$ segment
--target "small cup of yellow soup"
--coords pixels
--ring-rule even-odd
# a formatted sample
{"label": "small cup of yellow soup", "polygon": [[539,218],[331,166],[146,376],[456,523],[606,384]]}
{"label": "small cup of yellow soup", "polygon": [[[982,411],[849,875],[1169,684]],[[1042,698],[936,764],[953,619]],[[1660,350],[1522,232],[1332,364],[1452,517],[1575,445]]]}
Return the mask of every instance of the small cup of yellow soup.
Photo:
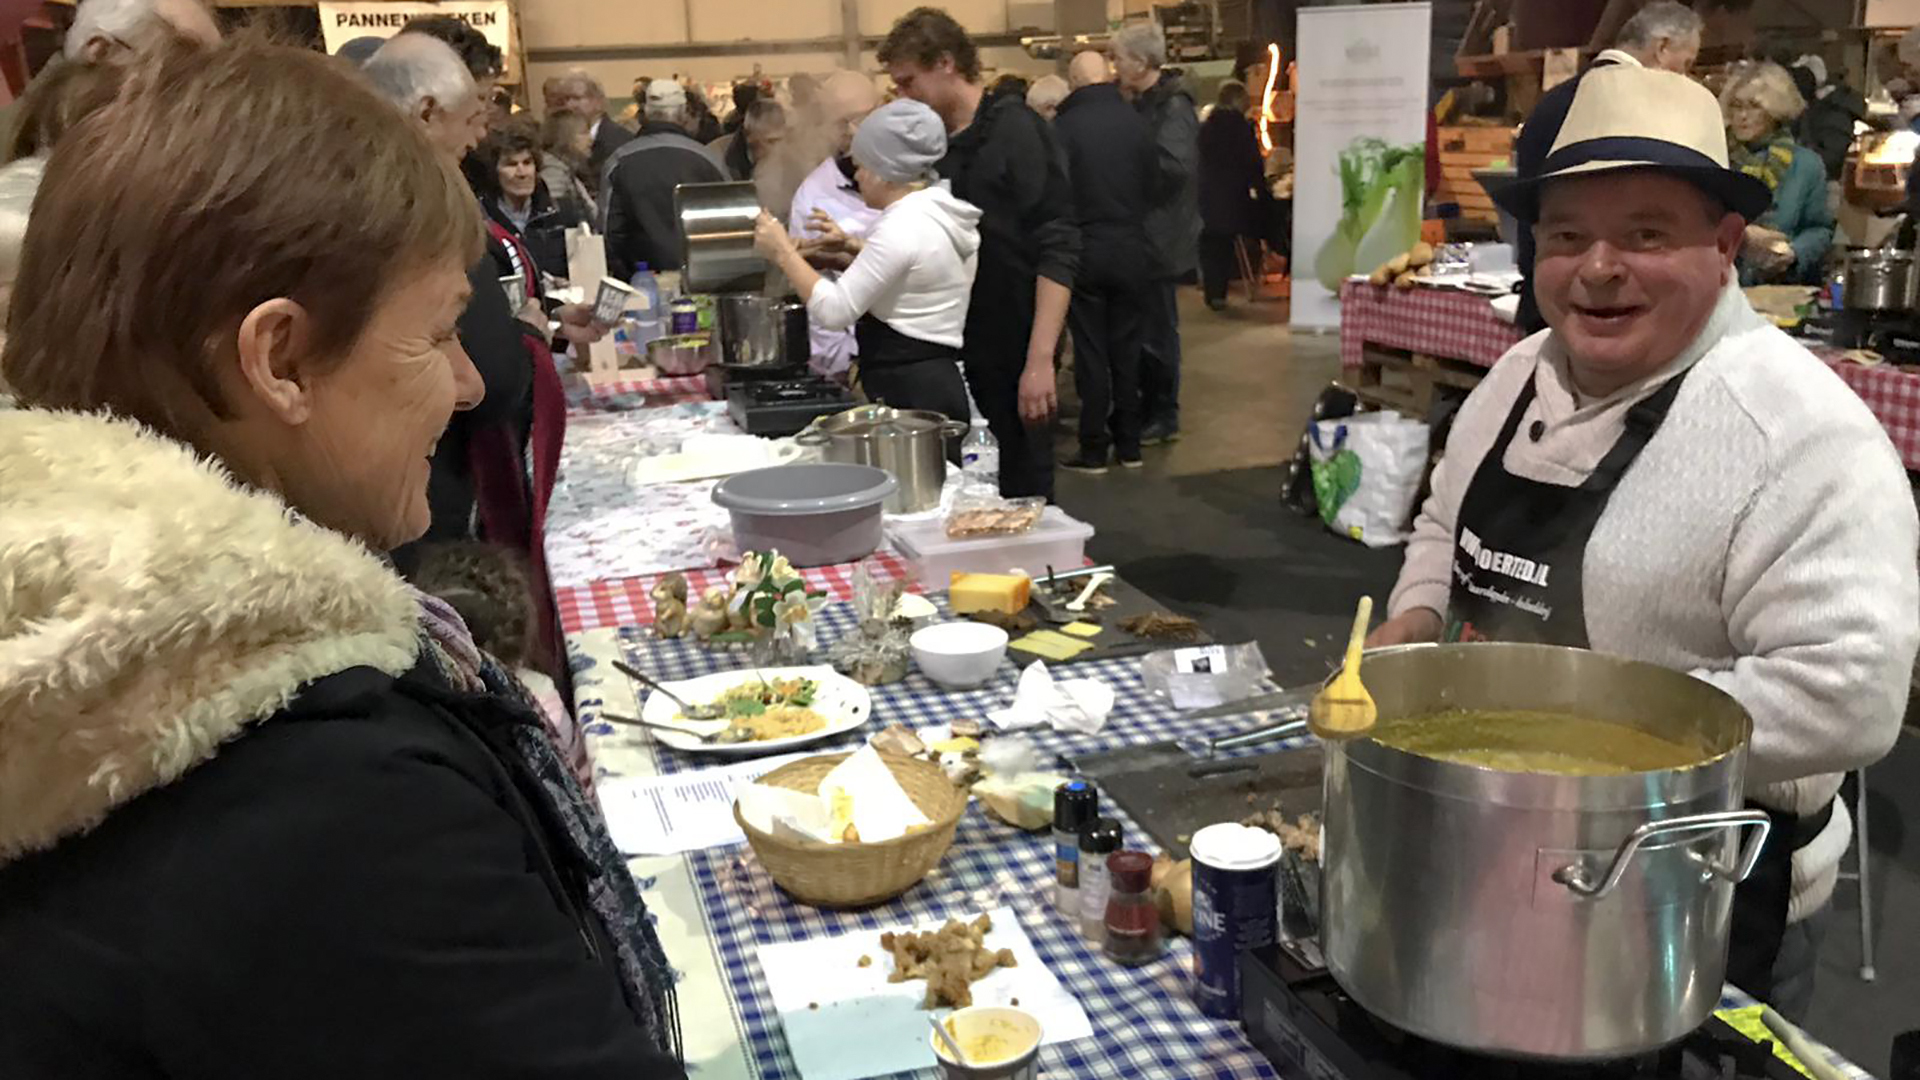
{"label": "small cup of yellow soup", "polygon": [[1013,1007],[980,1005],[957,1010],[941,1022],[967,1059],[964,1065],[953,1059],[937,1035],[928,1032],[929,1042],[940,1063],[942,1077],[948,1080],[1034,1080],[1037,1073],[1036,1061],[1042,1034],[1041,1022],[1029,1012]]}

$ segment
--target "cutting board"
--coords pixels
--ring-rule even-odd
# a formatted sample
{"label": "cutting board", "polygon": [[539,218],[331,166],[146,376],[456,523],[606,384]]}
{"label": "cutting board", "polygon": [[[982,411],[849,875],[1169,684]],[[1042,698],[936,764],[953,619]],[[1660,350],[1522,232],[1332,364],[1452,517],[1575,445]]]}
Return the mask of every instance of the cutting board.
{"label": "cutting board", "polygon": [[1198,758],[1171,741],[1081,755],[1071,760],[1075,769],[1092,780],[1161,846],[1176,858],[1188,857],[1188,841],[1198,828],[1225,821],[1235,821],[1277,805],[1288,818],[1321,810],[1323,803],[1322,775],[1323,753],[1318,745],[1229,758]]}
{"label": "cutting board", "polygon": [[[1122,629],[1120,624],[1128,618],[1152,613],[1175,614],[1170,608],[1116,575],[1102,590],[1116,601],[1114,605],[1080,618],[1101,627],[1100,635],[1083,639],[1094,646],[1065,661],[1046,661],[1051,665],[1058,663],[1068,664],[1133,656],[1195,644],[1208,644],[1215,641],[1202,626],[1199,639],[1192,642],[1167,642],[1139,638]],[[1060,630],[1060,624],[1048,622],[1041,604],[1032,603],[1025,612],[1036,621],[1036,630]],[[1064,600],[1073,600],[1088,581],[1084,576],[1059,582]],[[1037,656],[1014,649],[1010,655],[1023,665]],[[1037,591],[1046,587],[1046,578],[1035,578],[1033,586]]]}

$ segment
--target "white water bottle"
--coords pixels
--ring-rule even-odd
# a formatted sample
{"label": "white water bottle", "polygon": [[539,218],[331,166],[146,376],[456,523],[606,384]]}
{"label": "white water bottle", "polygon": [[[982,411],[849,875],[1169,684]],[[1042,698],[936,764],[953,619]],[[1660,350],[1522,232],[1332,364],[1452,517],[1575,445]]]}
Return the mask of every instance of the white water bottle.
{"label": "white water bottle", "polygon": [[965,489],[997,495],[999,488],[1000,462],[1000,447],[983,417],[976,416],[971,419],[970,429],[961,446],[963,485]]}

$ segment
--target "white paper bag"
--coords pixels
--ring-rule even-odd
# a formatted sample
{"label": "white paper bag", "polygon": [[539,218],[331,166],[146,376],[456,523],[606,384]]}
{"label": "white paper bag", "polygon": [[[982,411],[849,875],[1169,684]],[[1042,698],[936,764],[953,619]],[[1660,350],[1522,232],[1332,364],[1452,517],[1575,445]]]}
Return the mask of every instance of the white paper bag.
{"label": "white paper bag", "polygon": [[1408,523],[1428,459],[1429,425],[1391,411],[1377,411],[1340,419],[1314,422],[1311,429],[1312,480],[1321,518],[1330,529],[1374,548],[1405,543]]}

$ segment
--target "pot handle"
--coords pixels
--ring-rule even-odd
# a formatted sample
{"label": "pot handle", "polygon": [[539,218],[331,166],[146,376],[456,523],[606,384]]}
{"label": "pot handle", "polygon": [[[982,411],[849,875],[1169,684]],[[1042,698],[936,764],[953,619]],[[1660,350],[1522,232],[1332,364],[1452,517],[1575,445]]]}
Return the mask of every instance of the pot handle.
{"label": "pot handle", "polygon": [[803,446],[825,446],[832,440],[828,434],[818,429],[818,422],[817,420],[806,428],[792,436],[794,442]]}
{"label": "pot handle", "polygon": [[949,438],[966,435],[970,430],[970,424],[955,420],[949,419],[942,422],[940,426],[940,431],[943,438]]}
{"label": "pot handle", "polygon": [[1755,830],[1748,835],[1735,866],[1727,867],[1715,862],[1707,863],[1707,874],[1735,883],[1742,881],[1750,874],[1759,857],[1771,827],[1770,817],[1760,809],[1696,814],[1646,823],[1636,829],[1621,843],[1605,873],[1595,883],[1592,873],[1584,862],[1570,864],[1555,871],[1552,878],[1580,897],[1592,900],[1604,898],[1618,886],[1636,852],[1648,842],[1659,837],[1753,826]]}

